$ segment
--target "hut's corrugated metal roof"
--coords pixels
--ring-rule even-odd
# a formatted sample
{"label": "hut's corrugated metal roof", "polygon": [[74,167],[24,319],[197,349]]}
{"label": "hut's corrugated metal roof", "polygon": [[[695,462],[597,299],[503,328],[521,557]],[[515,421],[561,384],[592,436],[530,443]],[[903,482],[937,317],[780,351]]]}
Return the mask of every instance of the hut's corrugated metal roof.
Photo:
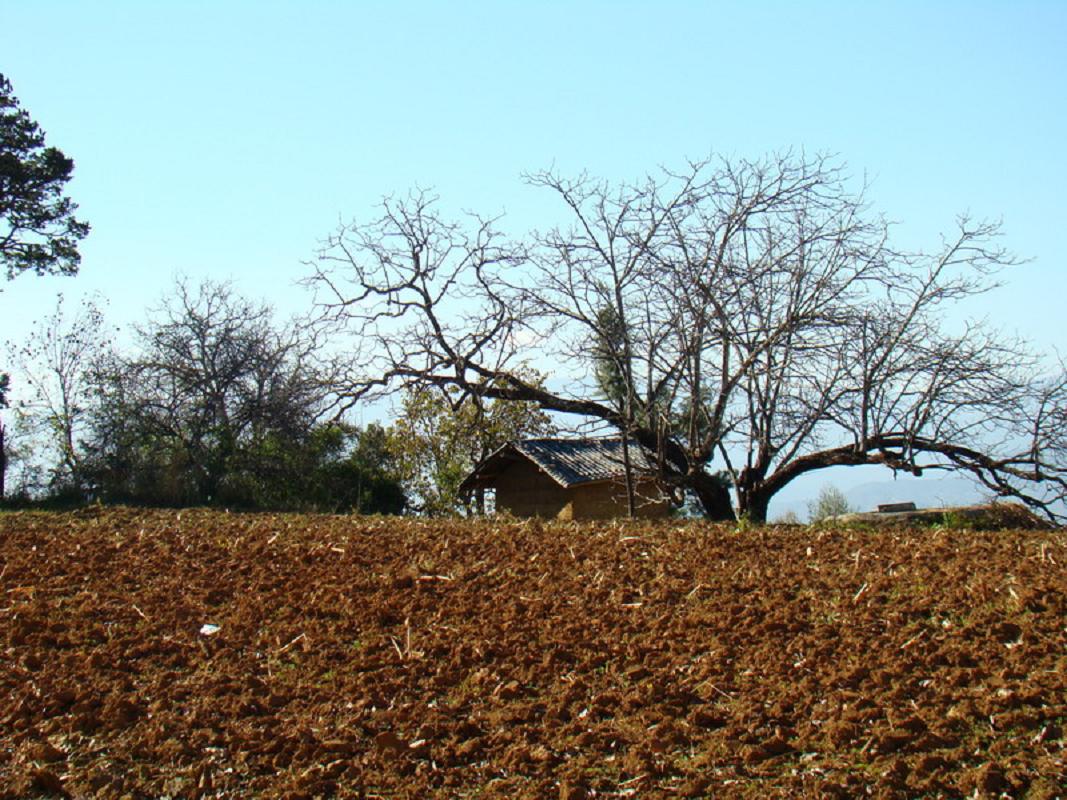
{"label": "hut's corrugated metal roof", "polygon": [[[510,442],[497,450],[478,466],[463,482],[460,490],[467,490],[479,483],[483,485],[519,457],[525,457],[534,463],[564,488],[586,483],[622,478],[625,473],[622,438],[607,438],[565,439],[553,438],[531,439]],[[629,449],[631,464],[635,472],[652,473],[656,471],[654,457],[643,447],[631,440]]]}
{"label": "hut's corrugated metal roof", "polygon": [[[598,439],[533,439],[514,442],[515,449],[529,457],[565,488],[577,484],[623,477],[625,473],[625,464],[621,437]],[[637,472],[653,472],[656,466],[646,450],[631,440],[629,450],[631,466]]]}

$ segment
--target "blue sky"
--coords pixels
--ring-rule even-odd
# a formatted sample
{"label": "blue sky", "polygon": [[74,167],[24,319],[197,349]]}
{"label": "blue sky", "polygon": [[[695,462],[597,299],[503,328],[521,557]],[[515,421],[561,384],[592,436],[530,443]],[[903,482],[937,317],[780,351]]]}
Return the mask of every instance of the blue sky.
{"label": "blue sky", "polygon": [[789,147],[838,153],[858,178],[869,177],[873,207],[899,222],[899,243],[933,248],[960,211],[1003,219],[1007,246],[1031,261],[1006,276],[1007,286],[971,310],[1050,348],[1067,350],[1059,321],[1067,288],[1064,191],[1067,179],[1067,2],[764,3],[506,2],[23,2],[0,0],[0,67],[25,107],[78,166],[69,191],[94,229],[84,245],[81,275],[71,279],[23,277],[0,287],[0,340],[16,339],[53,306],[56,294],[102,293],[117,324],[140,320],[177,274],[232,280],[247,294],[266,298],[286,313],[305,309],[309,300],[295,284],[319,241],[342,219],[369,215],[380,196],[418,185],[437,189],[448,208],[507,213],[507,226],[517,232],[555,219],[545,197],[522,185],[521,172],[549,166],[625,179],[713,151],[745,157]]}

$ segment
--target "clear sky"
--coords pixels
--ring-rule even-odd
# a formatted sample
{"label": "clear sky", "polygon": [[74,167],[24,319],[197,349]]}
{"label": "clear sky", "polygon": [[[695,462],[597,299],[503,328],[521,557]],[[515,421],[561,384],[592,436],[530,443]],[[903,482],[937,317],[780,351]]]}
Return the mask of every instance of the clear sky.
{"label": "clear sky", "polygon": [[1061,323],[1067,286],[1067,2],[351,2],[217,2],[0,0],[0,69],[49,140],[77,161],[69,192],[92,227],[76,279],[22,277],[0,286],[0,341],[19,337],[54,304],[55,295],[99,292],[110,300],[109,317],[120,324],[141,319],[177,274],[233,280],[244,293],[265,298],[286,312],[303,310],[310,300],[293,284],[307,272],[302,264],[341,218],[366,217],[380,196],[419,185],[436,189],[450,208],[507,213],[509,230],[543,226],[553,219],[543,197],[520,181],[521,172],[549,166],[623,179],[714,151],[746,157],[788,147],[838,153],[856,175],[871,178],[873,207],[900,223],[899,242],[933,248],[959,211],[1003,219],[1007,245],[1031,262],[1007,275],[1008,285],[975,310],[1049,348],[1067,349]]}

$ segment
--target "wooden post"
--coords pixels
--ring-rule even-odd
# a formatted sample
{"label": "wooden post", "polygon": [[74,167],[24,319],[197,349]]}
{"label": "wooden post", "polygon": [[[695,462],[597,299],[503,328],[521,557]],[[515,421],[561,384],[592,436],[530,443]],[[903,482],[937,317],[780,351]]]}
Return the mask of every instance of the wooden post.
{"label": "wooden post", "polygon": [[627,431],[622,440],[624,468],[625,484],[627,499],[627,509],[628,517],[632,519],[636,515],[635,492],[633,481],[632,467],[629,450],[629,436]]}

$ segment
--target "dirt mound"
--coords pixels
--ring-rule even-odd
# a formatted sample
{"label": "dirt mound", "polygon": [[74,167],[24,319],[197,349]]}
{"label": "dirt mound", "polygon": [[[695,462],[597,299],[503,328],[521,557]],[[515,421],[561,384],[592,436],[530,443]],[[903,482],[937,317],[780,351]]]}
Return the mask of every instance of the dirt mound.
{"label": "dirt mound", "polygon": [[741,531],[702,523],[576,524],[425,522],[375,518],[113,510],[90,515],[0,514],[0,641],[4,656],[0,690],[0,797],[69,796],[128,797],[680,797],[855,796],[1057,796],[1065,782],[1064,730],[1067,726],[1067,545],[1063,531],[864,531],[773,528]]}

